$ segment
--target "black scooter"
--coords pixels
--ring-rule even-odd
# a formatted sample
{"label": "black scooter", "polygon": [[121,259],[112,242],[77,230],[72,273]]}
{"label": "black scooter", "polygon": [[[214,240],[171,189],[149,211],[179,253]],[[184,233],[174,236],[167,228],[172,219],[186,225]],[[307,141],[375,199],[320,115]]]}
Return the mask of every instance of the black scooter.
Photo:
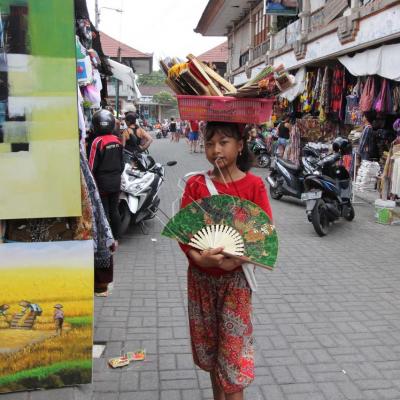
{"label": "black scooter", "polygon": [[352,203],[352,185],[351,178],[347,170],[342,166],[338,166],[337,162],[341,159],[343,155],[351,151],[351,147],[347,139],[337,138],[334,143],[334,153],[326,157],[319,162],[317,172],[306,177],[304,182],[305,192],[302,196],[302,200],[306,202],[306,209],[308,220],[312,223],[315,230],[320,237],[324,236],[328,233],[330,224],[334,221],[342,217],[348,221],[352,221],[356,215]]}
{"label": "black scooter", "polygon": [[260,138],[256,138],[256,139],[249,141],[248,144],[250,151],[254,154],[258,168],[266,168],[270,166],[271,162],[271,158],[266,145],[262,139]]}
{"label": "black scooter", "polygon": [[266,179],[270,186],[270,194],[273,199],[277,200],[281,199],[283,195],[294,197],[300,199],[302,194],[304,191],[304,179],[308,174],[312,174],[321,158],[319,151],[309,146],[304,146],[300,165],[298,166],[289,161],[276,157],[275,161],[271,167],[269,176]]}

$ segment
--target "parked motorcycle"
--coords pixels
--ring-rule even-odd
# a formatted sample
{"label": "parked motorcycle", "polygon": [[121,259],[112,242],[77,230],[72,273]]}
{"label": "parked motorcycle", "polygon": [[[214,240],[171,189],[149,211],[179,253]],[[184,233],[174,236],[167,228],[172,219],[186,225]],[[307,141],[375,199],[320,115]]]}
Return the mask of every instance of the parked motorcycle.
{"label": "parked motorcycle", "polygon": [[143,153],[131,153],[124,150],[127,161],[121,178],[121,190],[119,206],[119,210],[121,218],[121,234],[123,234],[128,230],[130,223],[141,224],[143,230],[143,222],[150,219],[154,218],[157,212],[160,201],[158,194],[161,186],[165,179],[165,166],[172,166],[178,163],[175,161],[169,161],[164,165],[155,162],[153,158],[147,154]]}
{"label": "parked motorcycle", "polygon": [[320,237],[324,236],[328,233],[330,224],[341,217],[351,222],[355,216],[355,211],[352,202],[352,182],[349,174],[345,167],[336,165],[342,156],[351,152],[351,146],[348,140],[339,137],[334,141],[333,146],[334,153],[329,155],[318,162],[318,169],[312,174],[307,176],[304,181],[305,193],[301,196],[302,200],[306,202],[306,209],[308,220],[312,223],[315,230]]}
{"label": "parked motorcycle", "polygon": [[312,174],[317,167],[317,164],[321,158],[320,152],[310,146],[306,146],[303,148],[301,162],[299,166],[289,161],[276,157],[270,169],[270,173],[266,179],[270,186],[270,194],[272,198],[278,200],[285,195],[300,199],[302,194],[304,191],[304,179],[308,174]]}
{"label": "parked motorcycle", "polygon": [[256,139],[249,141],[248,144],[250,151],[254,154],[258,168],[266,168],[270,165],[271,161],[270,153],[269,152],[266,145],[262,139],[260,138],[256,138]]}

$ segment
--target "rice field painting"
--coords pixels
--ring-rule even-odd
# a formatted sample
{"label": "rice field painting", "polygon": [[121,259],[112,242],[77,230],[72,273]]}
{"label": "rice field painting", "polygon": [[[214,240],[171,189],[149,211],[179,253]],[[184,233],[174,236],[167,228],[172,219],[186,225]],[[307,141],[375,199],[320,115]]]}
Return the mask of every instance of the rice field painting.
{"label": "rice field painting", "polygon": [[93,241],[71,241],[65,242],[0,244],[0,393],[20,391],[41,388],[54,388],[91,382],[92,372],[93,281]]}

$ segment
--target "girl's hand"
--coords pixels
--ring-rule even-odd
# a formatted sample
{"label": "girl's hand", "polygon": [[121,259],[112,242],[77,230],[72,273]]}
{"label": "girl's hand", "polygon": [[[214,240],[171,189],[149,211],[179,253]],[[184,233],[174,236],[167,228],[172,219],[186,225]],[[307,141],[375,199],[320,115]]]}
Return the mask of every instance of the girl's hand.
{"label": "girl's hand", "polygon": [[195,263],[201,267],[208,268],[216,267],[220,267],[223,262],[225,258],[223,254],[222,255],[223,248],[219,246],[219,248],[207,250],[200,252],[193,249],[189,251],[188,255],[192,258]]}
{"label": "girl's hand", "polygon": [[233,258],[231,258],[225,257],[223,261],[218,267],[226,271],[230,271],[234,270],[243,264],[243,261]]}

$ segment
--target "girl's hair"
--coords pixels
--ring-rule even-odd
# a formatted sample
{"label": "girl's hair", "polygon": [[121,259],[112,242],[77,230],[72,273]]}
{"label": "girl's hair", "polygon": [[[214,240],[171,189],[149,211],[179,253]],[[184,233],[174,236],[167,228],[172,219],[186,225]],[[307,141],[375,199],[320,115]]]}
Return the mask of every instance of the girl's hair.
{"label": "girl's hair", "polygon": [[218,122],[207,122],[205,129],[205,141],[209,140],[218,132],[219,132],[228,137],[236,139],[238,141],[243,141],[243,148],[241,154],[238,155],[236,163],[238,167],[241,171],[246,172],[251,169],[253,159],[246,142],[246,137],[243,136],[242,126],[236,123]]}

